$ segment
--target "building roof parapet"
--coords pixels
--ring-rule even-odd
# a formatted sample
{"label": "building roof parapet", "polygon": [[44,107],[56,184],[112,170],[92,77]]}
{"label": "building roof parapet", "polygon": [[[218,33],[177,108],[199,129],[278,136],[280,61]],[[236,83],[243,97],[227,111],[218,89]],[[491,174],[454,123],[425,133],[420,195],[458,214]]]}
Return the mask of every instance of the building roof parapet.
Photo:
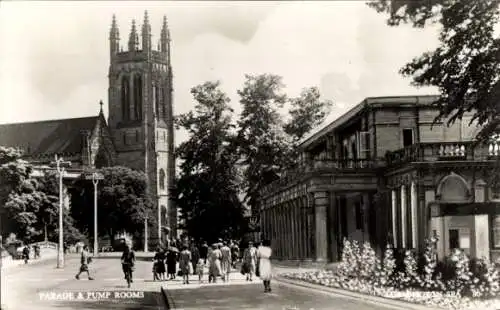
{"label": "building roof parapet", "polygon": [[299,144],[299,148],[303,149],[313,144],[319,139],[337,129],[362,113],[365,108],[397,107],[402,107],[406,105],[419,106],[431,105],[440,97],[435,95],[426,95],[422,96],[399,96],[377,97],[368,97],[345,113],[330,123],[322,127],[321,128],[305,137]]}

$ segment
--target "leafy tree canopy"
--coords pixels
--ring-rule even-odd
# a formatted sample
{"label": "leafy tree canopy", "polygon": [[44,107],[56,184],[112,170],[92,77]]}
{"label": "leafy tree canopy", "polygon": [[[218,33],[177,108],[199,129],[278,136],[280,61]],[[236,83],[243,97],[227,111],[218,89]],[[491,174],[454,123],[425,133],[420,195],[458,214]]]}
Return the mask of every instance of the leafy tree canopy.
{"label": "leafy tree canopy", "polygon": [[[430,24],[440,24],[439,45],[434,51],[428,52],[414,59],[400,70],[403,75],[412,77],[414,86],[436,86],[440,92],[440,97],[437,103],[440,113],[437,119],[448,118],[448,124],[461,119],[466,112],[473,112],[473,120],[480,125],[499,119],[500,106],[496,100],[500,91],[500,40],[493,30],[499,19],[499,0],[378,0],[367,4],[379,12],[388,14],[388,24],[392,26],[408,23],[416,27],[424,27]],[[479,135],[485,137],[484,132]]]}
{"label": "leafy tree canopy", "polygon": [[177,120],[177,127],[182,127],[188,131],[190,138],[179,146],[176,151],[178,158],[182,161],[180,174],[176,182],[175,196],[177,205],[180,209],[184,227],[191,236],[211,241],[221,237],[236,237],[242,232],[243,216],[243,206],[238,197],[238,187],[236,165],[239,156],[234,152],[235,144],[235,138],[232,132],[235,126],[231,118],[233,110],[229,105],[229,98],[220,88],[220,82],[207,82],[191,89],[192,96],[197,103],[194,110],[180,116]]}
{"label": "leafy tree canopy", "polygon": [[[152,226],[156,221],[156,213],[152,209],[152,205],[146,196],[146,178],[144,173],[125,167],[115,166],[103,168],[99,171],[105,179],[99,181],[98,186],[98,223],[99,235],[113,237],[115,233],[124,231],[133,233],[144,230],[144,219],[148,216],[148,221]],[[94,212],[94,186],[90,180],[78,180],[73,188],[71,195],[72,205],[71,213],[75,221],[76,227],[89,236],[93,236]]]}

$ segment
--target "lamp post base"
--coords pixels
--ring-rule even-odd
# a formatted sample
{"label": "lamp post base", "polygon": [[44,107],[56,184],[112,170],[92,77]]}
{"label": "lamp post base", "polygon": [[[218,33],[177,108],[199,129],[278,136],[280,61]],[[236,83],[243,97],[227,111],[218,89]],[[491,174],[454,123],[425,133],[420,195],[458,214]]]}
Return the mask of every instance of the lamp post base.
{"label": "lamp post base", "polygon": [[62,252],[58,252],[57,263],[57,268],[61,269],[64,268],[64,253]]}

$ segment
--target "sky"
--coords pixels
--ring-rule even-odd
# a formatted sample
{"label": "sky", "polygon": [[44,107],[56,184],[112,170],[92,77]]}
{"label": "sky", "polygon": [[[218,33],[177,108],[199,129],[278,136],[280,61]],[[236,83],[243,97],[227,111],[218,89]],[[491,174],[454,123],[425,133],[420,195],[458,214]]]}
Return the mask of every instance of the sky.
{"label": "sky", "polygon": [[[108,2],[77,1],[73,2],[55,1],[1,1],[0,9],[0,123],[21,122],[97,115],[101,99],[107,116],[107,99],[109,59],[109,31],[113,13],[116,17],[120,32],[120,45],[126,48],[133,18],[140,27],[147,9],[153,33],[153,47],[159,39],[163,16],[167,16],[172,39],[172,62],[174,78],[174,114],[187,113],[195,104],[190,94],[191,88],[206,81],[221,81],[221,87],[232,99],[231,104],[237,113],[241,110],[236,92],[243,84],[245,74],[273,73],[282,76],[288,96],[297,96],[304,87],[319,86],[323,98],[333,100],[334,106],[325,123],[330,122],[367,97],[430,94],[438,93],[434,88],[416,88],[398,73],[399,69],[413,58],[436,47],[438,43],[436,28],[415,29],[408,26],[390,27],[385,24],[385,16],[377,13],[362,1],[224,2],[166,1],[150,2],[116,1]],[[186,132],[177,132],[176,144],[187,139]]]}

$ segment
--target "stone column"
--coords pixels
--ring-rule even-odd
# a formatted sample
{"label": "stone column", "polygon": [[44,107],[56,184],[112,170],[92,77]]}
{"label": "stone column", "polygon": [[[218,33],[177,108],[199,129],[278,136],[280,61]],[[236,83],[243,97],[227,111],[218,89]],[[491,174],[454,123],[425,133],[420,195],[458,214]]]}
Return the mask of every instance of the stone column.
{"label": "stone column", "polygon": [[414,249],[418,249],[418,219],[417,212],[418,200],[416,183],[412,181],[411,186],[410,192],[411,214],[411,220],[412,242],[412,246]]}
{"label": "stone column", "polygon": [[397,198],[396,191],[392,189],[391,193],[392,197],[392,224],[391,222],[393,238],[392,243],[393,241],[393,247],[396,248],[398,247],[398,243],[397,224]]}
{"label": "stone column", "polygon": [[300,245],[299,252],[299,257],[301,260],[306,258],[305,255],[305,250],[304,230],[304,226],[306,219],[304,215],[304,200],[301,196],[298,200],[298,204],[299,210],[298,208],[299,219],[299,223],[298,221],[299,227],[299,247]]}
{"label": "stone column", "polygon": [[294,200],[292,200],[290,204],[291,204],[291,217],[292,237],[292,259],[296,259],[297,257],[296,253],[297,245],[298,241],[296,233],[296,216],[295,218],[296,210],[296,201]]}
{"label": "stone column", "polygon": [[473,234],[475,242],[470,244],[474,244],[474,248],[471,254],[478,258],[483,258],[489,260],[490,258],[490,254],[489,225],[488,214],[481,215],[474,215],[474,232]]}
{"label": "stone column", "polygon": [[340,231],[338,223],[339,221],[338,216],[337,218],[338,213],[337,209],[338,207],[337,203],[337,199],[334,192],[330,192],[330,210],[331,218],[329,219],[331,225],[327,228],[329,233],[331,237],[330,239],[331,249],[331,256],[333,261],[337,261],[337,258],[340,250],[338,246],[338,240]]}
{"label": "stone column", "polygon": [[284,245],[285,236],[284,231],[285,233],[284,224],[285,220],[284,209],[284,204],[282,203],[280,204],[279,213],[279,218],[280,222],[279,226],[280,230],[280,253],[281,259],[284,259],[285,258],[285,254]]}
{"label": "stone column", "polygon": [[400,205],[401,211],[401,232],[402,248],[406,248],[407,244],[407,227],[406,206],[407,208],[406,201],[406,186],[402,184],[401,189],[401,207]]}
{"label": "stone column", "polygon": [[329,203],[329,198],[327,192],[314,192],[314,206],[315,234],[315,260],[318,262],[326,262],[328,257],[327,252],[328,247],[327,230],[327,210]]}
{"label": "stone column", "polygon": [[283,247],[285,259],[287,260],[291,257],[289,257],[290,240],[289,221],[289,210],[290,210],[288,201],[284,203],[284,207],[283,218],[284,218],[283,225],[284,234],[283,243]]}

